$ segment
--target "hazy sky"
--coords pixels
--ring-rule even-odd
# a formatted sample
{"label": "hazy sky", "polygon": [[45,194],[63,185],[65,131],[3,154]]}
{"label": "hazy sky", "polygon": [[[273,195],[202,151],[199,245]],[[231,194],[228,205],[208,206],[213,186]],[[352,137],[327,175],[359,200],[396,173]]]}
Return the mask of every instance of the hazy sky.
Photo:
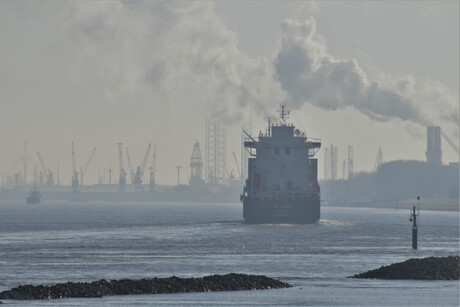
{"label": "hazy sky", "polygon": [[[22,170],[20,159],[23,152],[24,142],[28,142],[31,161],[30,174],[37,163],[36,150],[40,152],[49,168],[56,169],[59,159],[61,182],[69,185],[71,174],[71,142],[75,143],[78,166],[82,166],[95,146],[97,151],[85,182],[95,184],[98,171],[110,168],[118,170],[118,141],[129,147],[133,164],[139,165],[149,142],[157,145],[157,179],[159,183],[172,184],[178,179],[175,166],[182,165],[181,182],[188,181],[190,157],[195,140],[199,140],[204,154],[205,109],[227,124],[227,167],[237,172],[232,153],[240,154],[240,124],[252,120],[253,134],[265,129],[265,116],[275,114],[281,101],[286,101],[291,112],[291,121],[310,136],[320,138],[324,146],[336,145],[339,150],[339,166],[345,158],[346,146],[354,145],[355,171],[373,169],[378,147],[382,147],[384,160],[409,159],[425,160],[425,124],[439,125],[459,145],[459,1],[310,2],[294,1],[220,1],[216,2],[168,1],[35,1],[2,0],[0,5],[0,135],[2,142],[0,153],[0,170],[4,176]],[[443,162],[458,161],[458,156],[444,141]],[[319,175],[323,174],[321,149]]]}

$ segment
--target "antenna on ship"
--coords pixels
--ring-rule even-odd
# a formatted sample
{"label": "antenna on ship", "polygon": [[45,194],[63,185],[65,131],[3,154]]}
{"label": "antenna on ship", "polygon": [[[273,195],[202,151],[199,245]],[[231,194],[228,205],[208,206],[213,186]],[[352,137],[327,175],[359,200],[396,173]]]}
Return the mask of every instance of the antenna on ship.
{"label": "antenna on ship", "polygon": [[290,111],[285,111],[286,103],[280,105],[281,109],[279,112],[280,112],[282,123],[283,121],[283,125],[287,125],[286,124],[285,120],[288,118],[289,112]]}
{"label": "antenna on ship", "polygon": [[268,122],[267,133],[266,133],[269,138],[271,135],[271,127],[272,123],[271,121],[272,117],[271,116],[267,116],[266,118]]}

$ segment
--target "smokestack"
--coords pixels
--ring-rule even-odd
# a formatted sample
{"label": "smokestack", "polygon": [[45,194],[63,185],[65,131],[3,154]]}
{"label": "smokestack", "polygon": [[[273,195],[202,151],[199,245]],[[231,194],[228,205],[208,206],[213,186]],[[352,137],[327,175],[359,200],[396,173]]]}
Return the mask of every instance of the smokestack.
{"label": "smokestack", "polygon": [[430,126],[428,127],[427,128],[427,149],[426,153],[427,163],[433,165],[440,166],[442,163],[441,140],[441,131],[439,126]]}

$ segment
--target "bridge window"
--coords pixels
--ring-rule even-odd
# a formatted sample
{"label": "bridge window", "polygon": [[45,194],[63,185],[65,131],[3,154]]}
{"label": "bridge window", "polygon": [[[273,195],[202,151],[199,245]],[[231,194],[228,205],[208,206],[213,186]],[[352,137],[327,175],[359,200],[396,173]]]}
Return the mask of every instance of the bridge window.
{"label": "bridge window", "polygon": [[286,155],[290,155],[290,147],[286,147],[285,149],[285,153]]}
{"label": "bridge window", "polygon": [[280,149],[279,147],[274,147],[274,153],[275,155],[279,155]]}

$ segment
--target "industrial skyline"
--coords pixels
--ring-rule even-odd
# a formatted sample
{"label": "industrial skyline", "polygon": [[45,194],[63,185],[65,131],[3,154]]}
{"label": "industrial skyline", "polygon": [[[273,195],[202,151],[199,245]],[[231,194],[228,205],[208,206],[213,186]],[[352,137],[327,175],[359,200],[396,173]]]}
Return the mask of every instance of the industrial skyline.
{"label": "industrial skyline", "polygon": [[[235,152],[232,152],[234,160],[227,161],[225,153],[226,141],[225,128],[214,120],[208,120],[205,133],[206,137],[206,151],[203,157],[199,140],[195,141],[190,159],[190,164],[185,169],[184,176],[188,176],[188,181],[181,184],[201,185],[205,183],[210,184],[227,184],[233,180],[244,180],[247,176],[241,172],[241,167],[247,168],[247,151],[240,150],[242,157],[239,162]],[[71,181],[61,180],[60,168],[59,162],[55,170],[47,166],[39,151],[36,151],[36,160],[28,151],[27,141],[24,145],[24,151],[16,163],[14,172],[3,176],[2,186],[7,188],[35,183],[43,186],[66,185],[71,185],[74,191],[78,191],[84,184],[84,177],[96,152],[96,147],[92,151],[81,167],[77,167],[74,143],[72,143],[72,161],[73,169]],[[151,155],[152,143],[149,144],[141,162],[132,164],[128,146],[123,148],[123,143],[118,143],[118,168],[102,168],[94,167],[94,179],[90,184],[118,185],[119,191],[125,191],[128,184],[137,192],[146,186],[160,183],[155,179],[156,167],[156,145]],[[354,151],[353,146],[348,146],[346,156],[339,156],[339,149],[333,145],[325,145],[323,149],[323,165],[324,171],[322,179],[330,181],[352,179],[354,175]],[[438,126],[427,126],[426,141],[425,162],[431,165],[447,165],[453,161],[443,161],[442,154],[442,129]],[[379,146],[373,169],[367,171],[376,173],[384,162],[382,148]],[[247,137],[249,129],[247,125],[241,125],[242,143]],[[451,148],[458,153],[458,147],[449,140],[443,145]],[[177,184],[181,183],[180,170],[185,167],[177,166]],[[342,171],[340,176],[339,170],[340,162],[342,160]],[[126,156],[127,168],[124,162]],[[147,164],[149,170],[147,179]],[[32,174],[31,178],[27,175]]]}
{"label": "industrial skyline", "polygon": [[[216,171],[238,173],[237,160],[242,174],[246,173],[241,156],[241,126],[252,127],[252,136],[267,125],[263,117],[272,116],[281,102],[286,102],[291,112],[290,120],[310,137],[319,137],[328,149],[332,143],[339,150],[333,176],[343,177],[343,162],[348,161],[350,145],[353,172],[373,171],[379,146],[385,154],[385,161],[414,159],[425,162],[426,126],[438,126],[458,146],[459,56],[459,2],[447,1],[425,2],[332,2],[274,1],[262,3],[257,1],[184,2],[156,1],[40,2],[8,1],[0,2],[0,114],[2,145],[0,155],[0,171],[3,177],[16,172],[24,173],[24,160],[27,165],[25,175],[31,180],[35,168],[52,170],[47,179],[70,184],[76,170],[79,174],[78,181],[88,184],[98,183],[100,177],[111,177],[112,184],[118,183],[119,156],[118,143],[123,143],[123,154],[128,146],[134,168],[141,166],[148,144],[156,144],[157,160],[155,177],[159,184],[177,184],[177,166],[182,167],[180,182],[187,183],[190,176],[190,152],[198,139],[204,154],[214,139],[206,137],[207,116],[219,118],[219,124],[225,129],[225,167],[219,157],[213,161]],[[458,162],[458,154],[443,139],[442,152],[443,163]],[[319,176],[324,176],[324,152],[319,152]],[[150,161],[143,171],[144,184],[149,178]],[[25,141],[28,148],[28,160],[24,154]],[[72,155],[72,142],[75,147],[75,164]]]}

